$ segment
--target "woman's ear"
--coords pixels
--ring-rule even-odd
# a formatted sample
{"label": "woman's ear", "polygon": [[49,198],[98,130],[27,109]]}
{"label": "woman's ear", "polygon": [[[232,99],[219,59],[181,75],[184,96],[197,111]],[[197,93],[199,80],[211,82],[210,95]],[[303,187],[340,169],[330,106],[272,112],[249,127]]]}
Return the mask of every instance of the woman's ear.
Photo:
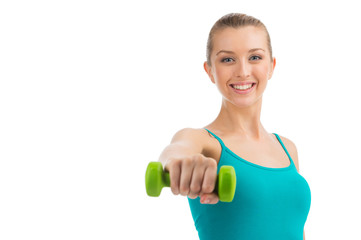
{"label": "woman's ear", "polygon": [[211,66],[209,66],[207,61],[205,61],[203,67],[204,65],[204,69],[209,77],[214,84],[215,82],[211,69]]}
{"label": "woman's ear", "polygon": [[269,73],[268,76],[268,80],[271,79],[276,65],[276,59],[274,56],[272,63],[272,68]]}

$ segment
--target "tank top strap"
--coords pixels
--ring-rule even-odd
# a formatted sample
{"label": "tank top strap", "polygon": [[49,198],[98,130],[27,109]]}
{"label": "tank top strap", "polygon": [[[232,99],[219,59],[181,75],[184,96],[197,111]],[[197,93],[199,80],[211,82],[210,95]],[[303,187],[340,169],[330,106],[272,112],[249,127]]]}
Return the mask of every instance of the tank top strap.
{"label": "tank top strap", "polygon": [[216,135],[209,130],[205,128],[204,129],[206,130],[214,137],[218,140],[222,147],[223,150],[225,146],[225,145],[221,139]]}
{"label": "tank top strap", "polygon": [[278,134],[274,133],[273,134],[275,135],[282,146],[288,157],[290,161],[291,165],[295,166],[293,160],[290,155],[288,151],[284,145],[281,139]]}

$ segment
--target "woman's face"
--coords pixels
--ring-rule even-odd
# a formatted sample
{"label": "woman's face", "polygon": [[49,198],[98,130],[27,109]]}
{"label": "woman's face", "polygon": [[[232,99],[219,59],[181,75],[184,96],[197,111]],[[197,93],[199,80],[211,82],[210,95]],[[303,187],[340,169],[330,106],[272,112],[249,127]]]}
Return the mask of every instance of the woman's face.
{"label": "woman's face", "polygon": [[241,108],[249,106],[260,100],[266,87],[268,81],[272,76],[275,65],[275,59],[270,60],[270,53],[268,48],[266,34],[263,29],[251,26],[236,28],[226,28],[215,33],[213,37],[213,50],[211,54],[211,67],[205,61],[204,67],[212,82],[216,84],[224,99]]}

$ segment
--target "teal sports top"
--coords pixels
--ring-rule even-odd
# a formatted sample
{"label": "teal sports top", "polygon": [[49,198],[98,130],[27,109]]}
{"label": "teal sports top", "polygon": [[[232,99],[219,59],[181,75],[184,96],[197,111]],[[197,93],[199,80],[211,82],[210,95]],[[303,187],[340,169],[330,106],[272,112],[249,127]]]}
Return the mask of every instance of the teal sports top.
{"label": "teal sports top", "polygon": [[286,148],[278,135],[274,133],[287,155],[290,161],[290,166],[282,168],[271,168],[258,165],[250,162],[240,157],[226,147],[221,139],[207,129],[205,129],[218,140],[222,148],[221,156],[218,165],[218,171],[222,165],[229,165],[234,167],[236,174],[236,191],[233,201],[229,203],[225,202],[219,202],[213,205],[205,204],[201,204],[199,197],[195,199],[188,198],[191,212],[200,240],[303,240],[303,234],[304,226],[309,212],[311,201],[311,194],[309,186],[307,182],[298,172]]}

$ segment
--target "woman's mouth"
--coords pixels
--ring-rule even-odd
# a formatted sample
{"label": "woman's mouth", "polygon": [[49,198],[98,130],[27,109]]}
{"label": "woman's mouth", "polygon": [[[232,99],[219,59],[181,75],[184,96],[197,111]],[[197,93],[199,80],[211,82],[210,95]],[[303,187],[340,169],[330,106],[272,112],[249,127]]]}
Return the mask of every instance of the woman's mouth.
{"label": "woman's mouth", "polygon": [[230,85],[231,87],[236,93],[241,94],[246,94],[252,91],[254,88],[256,84],[257,83],[250,83],[248,84],[232,84]]}

